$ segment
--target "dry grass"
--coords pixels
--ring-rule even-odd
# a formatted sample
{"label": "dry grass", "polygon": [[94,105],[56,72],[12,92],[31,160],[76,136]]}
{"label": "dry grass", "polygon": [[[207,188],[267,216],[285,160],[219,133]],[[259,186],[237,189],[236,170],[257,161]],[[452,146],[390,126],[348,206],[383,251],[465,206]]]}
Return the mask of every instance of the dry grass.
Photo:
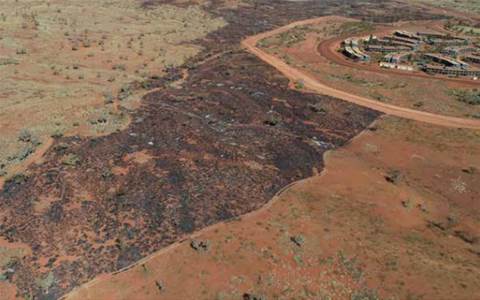
{"label": "dry grass", "polygon": [[20,154],[31,151],[26,147],[33,147],[17,139],[21,129],[28,129],[38,142],[44,143],[48,137],[74,134],[93,135],[107,134],[128,125],[128,118],[119,107],[133,108],[142,92],[132,91],[118,101],[117,97],[122,87],[131,82],[140,81],[147,76],[161,75],[165,67],[178,65],[201,50],[193,41],[224,25],[224,21],[210,17],[197,6],[182,8],[167,5],[157,6],[147,9],[140,7],[138,1],[92,1],[22,1],[6,0],[0,2],[0,123],[0,174],[6,174],[11,167],[20,163],[25,159]]}
{"label": "dry grass", "polygon": [[472,13],[470,12],[480,12],[480,1],[478,0],[414,0],[410,0],[414,3],[422,3],[431,5],[437,7],[450,9],[454,9],[460,11]]}

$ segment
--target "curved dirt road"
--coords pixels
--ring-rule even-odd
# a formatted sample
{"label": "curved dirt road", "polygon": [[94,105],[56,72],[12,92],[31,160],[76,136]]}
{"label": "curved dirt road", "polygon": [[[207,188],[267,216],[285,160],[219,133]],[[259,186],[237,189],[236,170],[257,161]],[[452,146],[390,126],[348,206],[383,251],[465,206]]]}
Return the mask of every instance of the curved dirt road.
{"label": "curved dirt road", "polygon": [[[277,69],[286,76],[292,80],[296,80],[301,79],[305,81],[305,86],[319,93],[329,95],[363,106],[389,114],[410,119],[451,127],[459,127],[480,129],[480,122],[472,120],[467,120],[427,113],[385,104],[372,100],[347,93],[327,86],[322,84],[300,71],[294,68],[289,66],[279,59],[262,51],[256,47],[257,42],[262,39],[288,30],[297,26],[311,24],[325,19],[325,17],[312,19],[292,23],[286,26],[264,33],[250,37],[242,41],[242,45],[252,53],[264,61]],[[161,256],[168,252],[174,251],[184,243],[196,238],[207,232],[216,230],[220,227],[225,225],[225,222],[220,222],[200,230],[171,245],[164,248],[116,272],[108,274],[101,275],[66,294],[61,299],[65,300],[82,299],[96,299],[91,296],[89,291],[97,287],[101,284],[110,281],[115,274],[121,273]],[[292,186],[302,182],[310,180],[312,178],[308,178],[292,183],[280,190],[272,199],[259,209],[246,214],[242,216],[242,220],[247,220],[266,210],[274,204],[284,192],[289,190]],[[326,165],[321,174],[316,176],[323,176],[329,171]],[[358,139],[362,134],[361,133],[352,139]]]}
{"label": "curved dirt road", "polygon": [[446,127],[480,129],[480,121],[435,114],[397,106],[380,102],[367,98],[345,92],[326,85],[319,82],[307,74],[285,63],[283,60],[263,51],[256,46],[259,41],[263,39],[289,30],[297,26],[313,24],[325,20],[324,16],[319,18],[309,19],[296,22],[287,25],[273,30],[249,37],[242,41],[242,45],[250,52],[262,60],[275,68],[292,81],[302,80],[306,89],[337,98],[387,114],[399,117]]}

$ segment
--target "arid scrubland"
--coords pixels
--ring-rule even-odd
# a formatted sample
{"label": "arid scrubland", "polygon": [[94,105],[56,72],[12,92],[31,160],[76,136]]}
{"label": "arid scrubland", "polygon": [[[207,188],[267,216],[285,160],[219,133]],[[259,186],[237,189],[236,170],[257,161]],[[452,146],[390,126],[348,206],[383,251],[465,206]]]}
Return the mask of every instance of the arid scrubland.
{"label": "arid scrubland", "polygon": [[152,76],[161,76],[166,69],[180,65],[201,50],[191,42],[226,24],[219,18],[213,18],[196,5],[185,8],[163,5],[145,9],[136,1],[25,1],[6,0],[0,2],[0,131],[2,135],[0,142],[0,176],[12,175],[14,168],[23,162],[52,137],[67,135],[104,135],[124,127],[129,121],[125,110],[134,108],[144,91],[132,88],[131,83],[140,82]]}

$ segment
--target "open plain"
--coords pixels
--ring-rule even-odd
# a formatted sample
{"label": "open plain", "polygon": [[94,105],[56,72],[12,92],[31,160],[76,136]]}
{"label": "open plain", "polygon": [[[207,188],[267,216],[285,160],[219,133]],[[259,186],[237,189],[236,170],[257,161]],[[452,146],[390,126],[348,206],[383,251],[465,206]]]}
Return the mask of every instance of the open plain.
{"label": "open plain", "polygon": [[[408,76],[362,69],[332,61],[321,54],[322,40],[334,40],[349,34],[399,26],[444,26],[447,18],[476,27],[473,15],[405,1],[220,1],[2,1],[0,48],[2,87],[0,109],[0,299],[368,299],[477,299],[480,274],[480,205],[480,135],[477,105],[460,102],[440,89],[476,89],[475,81]],[[396,88],[388,82],[394,79],[403,83]]]}
{"label": "open plain", "polygon": [[[448,129],[391,117],[379,119],[345,147],[325,153],[325,168],[322,173],[297,183],[281,192],[266,206],[237,220],[212,226],[185,240],[150,256],[124,272],[101,277],[69,295],[66,299],[242,299],[242,294],[267,295],[274,299],[474,299],[480,276],[479,251],[480,206],[476,200],[479,190],[479,132],[471,130]],[[202,241],[210,246],[204,251],[192,249],[192,241]],[[165,290],[159,290],[156,283],[161,283]],[[133,288],[128,282],[135,282]]]}
{"label": "open plain", "polygon": [[143,82],[153,76],[163,76],[168,69],[182,64],[201,50],[193,41],[224,25],[223,19],[210,16],[196,6],[185,8],[163,5],[146,11],[138,1],[110,1],[106,3],[95,1],[8,1],[0,2],[0,22],[1,26],[0,55],[1,84],[0,105],[0,175],[5,178],[15,173],[42,144],[50,144],[49,140],[54,137],[78,135],[91,136],[105,135],[126,127],[129,121],[128,110],[138,106],[141,95],[145,93]]}

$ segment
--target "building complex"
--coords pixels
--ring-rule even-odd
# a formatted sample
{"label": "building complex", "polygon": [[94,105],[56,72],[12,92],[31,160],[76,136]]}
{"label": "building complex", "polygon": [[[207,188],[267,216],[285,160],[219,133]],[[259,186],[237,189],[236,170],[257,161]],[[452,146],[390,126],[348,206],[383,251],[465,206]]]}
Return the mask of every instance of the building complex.
{"label": "building complex", "polygon": [[370,61],[372,56],[376,58],[381,54],[383,57],[379,66],[386,68],[398,69],[408,71],[420,70],[428,73],[452,76],[480,77],[480,68],[474,65],[480,64],[480,47],[466,38],[453,36],[446,34],[435,32],[417,32],[415,33],[404,30],[396,30],[389,35],[381,37],[377,37],[372,35],[368,37],[345,39],[342,44],[344,54],[351,59],[358,61]]}

